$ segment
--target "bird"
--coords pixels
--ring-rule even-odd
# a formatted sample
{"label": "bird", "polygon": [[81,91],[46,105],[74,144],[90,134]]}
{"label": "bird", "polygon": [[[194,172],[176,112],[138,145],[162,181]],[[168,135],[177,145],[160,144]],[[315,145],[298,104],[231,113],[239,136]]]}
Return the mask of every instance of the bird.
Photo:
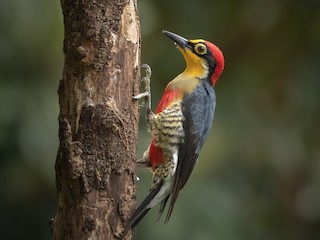
{"label": "bird", "polygon": [[141,66],[146,68],[146,77],[142,78],[145,84],[145,92],[133,97],[135,100],[144,99],[146,106],[146,114],[147,124],[151,133],[151,142],[147,150],[143,155],[142,159],[138,160],[138,166],[150,167],[153,173],[152,182],[149,194],[135,211],[127,223],[121,236],[125,236],[129,230],[137,225],[150,209],[160,203],[158,220],[163,213],[168,202],[169,205],[165,220],[166,224],[169,220],[171,215],[180,191],[185,185],[191,174],[197,161],[202,147],[207,137],[212,126],[216,104],[215,85],[224,68],[224,56],[221,50],[217,46],[210,42],[202,39],[189,40],[175,33],[163,30],[164,34],[171,39],[182,54],[186,62],[186,66],[185,70],[172,80],[168,84],[158,105],[155,112],[152,112],[151,105],[151,95],[150,86],[151,68],[147,65]]}

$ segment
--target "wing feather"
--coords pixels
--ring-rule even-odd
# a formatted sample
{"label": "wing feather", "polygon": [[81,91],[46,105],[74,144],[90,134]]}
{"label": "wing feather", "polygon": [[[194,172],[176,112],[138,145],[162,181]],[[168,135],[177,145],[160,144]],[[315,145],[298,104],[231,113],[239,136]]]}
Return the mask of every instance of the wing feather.
{"label": "wing feather", "polygon": [[169,220],[179,193],[189,178],[197,160],[204,142],[207,137],[212,125],[212,121],[214,116],[215,104],[215,93],[213,88],[207,81],[203,81],[202,84],[197,87],[194,92],[185,96],[182,103],[182,111],[185,118],[184,124],[183,124],[185,135],[184,143],[179,147],[178,161],[171,198],[170,203],[165,222]]}

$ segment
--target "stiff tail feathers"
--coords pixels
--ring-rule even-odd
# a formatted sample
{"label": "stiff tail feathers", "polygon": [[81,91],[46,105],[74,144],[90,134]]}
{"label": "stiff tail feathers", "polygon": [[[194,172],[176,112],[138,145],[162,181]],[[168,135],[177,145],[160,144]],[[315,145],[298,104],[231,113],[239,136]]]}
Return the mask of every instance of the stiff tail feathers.
{"label": "stiff tail feathers", "polygon": [[149,194],[144,200],[141,204],[136,210],[127,224],[124,230],[121,235],[120,239],[124,238],[127,234],[130,229],[135,227],[142,219],[147,213],[150,209],[148,206],[152,200],[160,190],[162,186],[162,183],[159,183],[157,187],[151,190]]}
{"label": "stiff tail feathers", "polygon": [[170,193],[161,203],[159,210],[158,219],[159,220],[163,213],[167,203],[170,196]]}

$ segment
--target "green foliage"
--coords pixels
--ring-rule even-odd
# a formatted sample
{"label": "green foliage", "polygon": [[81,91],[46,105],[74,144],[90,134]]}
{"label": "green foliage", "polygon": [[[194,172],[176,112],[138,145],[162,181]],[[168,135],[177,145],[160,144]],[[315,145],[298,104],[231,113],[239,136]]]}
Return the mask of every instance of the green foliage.
{"label": "green foliage", "polygon": [[[166,84],[184,68],[183,58],[160,30],[164,29],[175,32],[187,38],[203,38],[213,42],[221,48],[225,55],[226,63],[225,70],[216,86],[217,106],[213,129],[204,147],[194,173],[179,196],[172,218],[166,226],[162,224],[163,220],[156,221],[157,209],[153,210],[135,229],[135,239],[215,239],[219,240],[290,239],[320,239],[320,233],[320,85],[320,27],[319,4],[315,1],[272,1],[253,0],[231,1],[172,1],[168,0],[158,1],[139,0],[139,5],[143,37],[142,60],[153,68],[152,88],[154,109]],[[57,89],[63,66],[63,23],[59,1],[0,1],[0,165],[0,217],[1,227],[0,234],[3,239],[50,239],[48,222],[55,212],[54,163],[58,145],[58,102]],[[150,175],[147,170],[139,170],[139,200],[148,193]],[[139,141],[139,157],[147,147],[150,137],[146,130],[142,112]]]}

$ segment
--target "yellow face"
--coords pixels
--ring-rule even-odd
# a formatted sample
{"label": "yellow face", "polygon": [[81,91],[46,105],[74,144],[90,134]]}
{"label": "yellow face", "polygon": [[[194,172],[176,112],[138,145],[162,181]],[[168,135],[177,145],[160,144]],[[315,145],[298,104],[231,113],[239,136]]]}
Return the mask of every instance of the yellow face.
{"label": "yellow face", "polygon": [[205,44],[204,45],[204,40],[200,39],[195,39],[197,40],[190,40],[189,42],[193,43],[193,49],[178,47],[184,57],[187,66],[183,74],[187,74],[190,77],[197,77],[201,78],[207,76],[208,72],[208,67],[206,62],[201,56],[206,54],[207,52],[207,48]]}

